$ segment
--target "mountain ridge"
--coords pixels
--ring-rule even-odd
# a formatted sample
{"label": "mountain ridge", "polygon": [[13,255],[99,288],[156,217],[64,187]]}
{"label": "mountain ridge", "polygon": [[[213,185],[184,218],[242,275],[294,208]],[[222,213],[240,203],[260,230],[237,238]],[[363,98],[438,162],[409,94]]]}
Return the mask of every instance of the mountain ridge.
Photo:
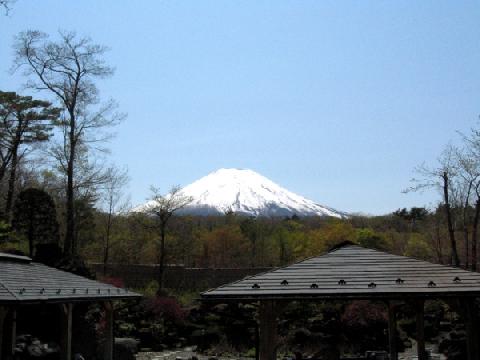
{"label": "mountain ridge", "polygon": [[[226,168],[216,170],[186,186],[182,190],[183,195],[192,197],[193,201],[179,213],[181,214],[204,215],[222,215],[229,211],[246,216],[266,216],[270,217],[281,216],[328,216],[340,218],[349,217],[345,213],[309,200],[288,190],[250,169]],[[137,207],[137,211],[143,211],[151,202]]]}

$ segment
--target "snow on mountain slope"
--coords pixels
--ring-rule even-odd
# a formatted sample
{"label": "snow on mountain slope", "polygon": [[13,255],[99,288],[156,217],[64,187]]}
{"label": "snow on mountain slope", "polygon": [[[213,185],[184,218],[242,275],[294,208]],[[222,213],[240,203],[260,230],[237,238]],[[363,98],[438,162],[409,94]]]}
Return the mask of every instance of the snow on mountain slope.
{"label": "snow on mountain slope", "polygon": [[[193,198],[192,203],[181,212],[198,215],[206,215],[223,214],[228,211],[251,216],[291,216],[295,214],[299,216],[321,216],[346,217],[346,214],[316,203],[281,187],[265,177],[249,169],[219,169],[183,188],[182,193]],[[135,210],[139,211],[148,207],[150,203],[146,203]]]}

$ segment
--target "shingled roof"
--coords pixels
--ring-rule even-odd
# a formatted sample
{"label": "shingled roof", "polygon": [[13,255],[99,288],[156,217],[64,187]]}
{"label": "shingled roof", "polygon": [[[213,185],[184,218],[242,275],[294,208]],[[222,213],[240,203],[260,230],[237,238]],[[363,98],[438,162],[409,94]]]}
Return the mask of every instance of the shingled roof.
{"label": "shingled roof", "polygon": [[141,295],[107,284],[92,280],[34,262],[28,257],[0,253],[0,304],[52,302],[62,302],[93,301],[135,298]]}
{"label": "shingled roof", "polygon": [[244,279],[203,293],[201,298],[226,300],[233,299],[281,299],[336,298],[340,299],[351,298],[361,299],[382,298],[394,299],[412,297],[480,296],[480,274],[448,266],[437,264],[366,248],[350,243],[317,257],[310,258],[298,263]]}

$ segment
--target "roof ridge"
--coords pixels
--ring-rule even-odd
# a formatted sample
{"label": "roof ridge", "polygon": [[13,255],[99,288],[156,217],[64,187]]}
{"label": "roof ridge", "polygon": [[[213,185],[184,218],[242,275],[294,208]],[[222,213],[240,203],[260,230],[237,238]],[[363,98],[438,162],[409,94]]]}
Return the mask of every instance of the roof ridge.
{"label": "roof ridge", "polygon": [[32,258],[29,257],[24,255],[20,255],[12,254],[0,251],[0,260],[13,261],[17,262],[28,263],[32,262]]}
{"label": "roof ridge", "polygon": [[[430,265],[436,265],[448,268],[465,271],[471,273],[480,273],[469,269],[465,269],[459,266],[454,266],[450,264],[444,264],[436,262],[430,261],[413,256],[401,255],[393,253],[387,251],[374,248],[366,247],[355,243],[350,244],[346,244],[342,246],[332,250],[332,252],[343,249],[348,246],[354,246],[362,249],[363,250],[370,250],[379,253],[384,254],[398,258],[402,260],[413,260],[419,262],[426,263]],[[320,257],[330,253],[330,251],[326,253],[316,257]]]}
{"label": "roof ridge", "polygon": [[1,282],[0,281],[0,286],[2,287],[16,299],[14,300],[19,300],[19,297],[9,288],[4,284]]}
{"label": "roof ridge", "polygon": [[352,241],[348,240],[344,240],[344,241],[334,245],[327,250],[327,253],[333,252],[342,248],[349,246],[358,246],[362,247],[362,246]]}

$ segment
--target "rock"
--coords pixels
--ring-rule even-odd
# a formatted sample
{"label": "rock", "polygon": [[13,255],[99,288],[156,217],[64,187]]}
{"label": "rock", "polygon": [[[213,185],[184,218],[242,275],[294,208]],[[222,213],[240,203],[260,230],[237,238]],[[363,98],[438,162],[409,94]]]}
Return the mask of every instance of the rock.
{"label": "rock", "polygon": [[42,357],[43,355],[43,350],[41,346],[37,344],[32,344],[27,347],[27,352],[29,356],[34,357]]}
{"label": "rock", "polygon": [[464,338],[462,340],[461,334],[456,333],[452,332],[449,339],[444,339],[440,342],[439,347],[439,352],[441,353],[448,354],[448,360],[462,360],[466,359],[466,355],[465,351],[466,347],[466,342]]}
{"label": "rock", "polygon": [[311,337],[312,335],[310,331],[308,329],[304,328],[300,328],[295,330],[294,330],[292,335],[294,343],[303,344],[307,342]]}
{"label": "rock", "polygon": [[57,343],[53,342],[48,342],[50,343],[46,344],[45,349],[46,353],[49,354],[56,353],[60,353],[60,347]]}
{"label": "rock", "polygon": [[441,331],[450,331],[452,330],[452,326],[451,322],[447,321],[440,321],[439,327]]}
{"label": "rock", "polygon": [[213,310],[217,311],[222,312],[226,311],[228,308],[228,304],[220,304],[213,306]]}
{"label": "rock", "polygon": [[114,358],[117,360],[135,360],[135,354],[137,353],[138,341],[134,339],[130,338],[115,338],[114,353]]}
{"label": "rock", "polygon": [[461,331],[453,331],[449,334],[451,339],[453,340],[460,339],[465,339],[466,337],[466,333],[467,332],[459,330]]}
{"label": "rock", "polygon": [[19,343],[30,343],[32,338],[32,336],[28,334],[24,334],[17,336],[16,341]]}

